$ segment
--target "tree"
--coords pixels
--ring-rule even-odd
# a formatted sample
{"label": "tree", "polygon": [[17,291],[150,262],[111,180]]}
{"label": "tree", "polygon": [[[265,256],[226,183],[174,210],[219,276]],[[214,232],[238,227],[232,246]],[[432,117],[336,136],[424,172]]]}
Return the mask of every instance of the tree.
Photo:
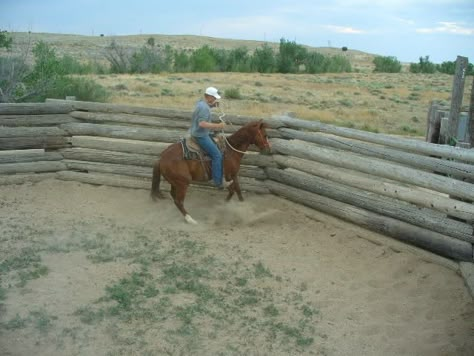
{"label": "tree", "polygon": [[272,48],[266,43],[264,43],[261,48],[256,48],[250,61],[251,70],[256,71],[260,73],[271,73],[275,72],[276,66],[276,61],[274,52]]}
{"label": "tree", "polygon": [[212,50],[209,46],[206,45],[193,52],[190,58],[191,70],[194,72],[211,72],[215,70],[216,66],[216,59],[214,58]]}
{"label": "tree", "polygon": [[293,42],[288,41],[283,38],[280,40],[279,55],[277,61],[277,68],[278,72],[283,73],[296,73],[299,71],[299,67],[303,64],[308,54],[306,48]]}

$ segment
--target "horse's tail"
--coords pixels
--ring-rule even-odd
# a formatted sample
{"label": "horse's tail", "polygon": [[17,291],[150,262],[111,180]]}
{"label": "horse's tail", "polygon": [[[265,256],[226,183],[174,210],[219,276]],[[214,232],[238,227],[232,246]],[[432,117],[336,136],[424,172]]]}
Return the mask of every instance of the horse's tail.
{"label": "horse's tail", "polygon": [[152,199],[155,200],[158,198],[162,199],[163,197],[162,193],[160,191],[161,172],[160,168],[160,161],[156,162],[153,168],[152,183],[152,185],[150,194]]}

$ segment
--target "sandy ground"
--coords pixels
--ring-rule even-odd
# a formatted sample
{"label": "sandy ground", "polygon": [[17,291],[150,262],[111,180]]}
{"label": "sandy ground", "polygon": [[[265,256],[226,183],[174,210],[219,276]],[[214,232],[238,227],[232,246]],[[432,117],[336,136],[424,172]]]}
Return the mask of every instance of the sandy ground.
{"label": "sandy ground", "polygon": [[[245,194],[246,202],[223,203],[225,192],[189,190],[186,206],[200,225],[194,227],[186,224],[170,200],[151,202],[147,191],[98,186],[52,180],[37,183],[0,187],[0,285],[4,294],[0,301],[0,355],[148,355],[175,354],[211,355],[215,354],[280,355],[295,354],[326,355],[471,355],[474,348],[474,304],[460,276],[446,267],[426,262],[414,253],[396,251],[385,244],[375,244],[366,239],[377,234],[276,197]],[[130,246],[138,240],[146,238],[150,251],[156,243],[171,245],[184,237],[189,242],[204,244],[206,251],[227,266],[235,259],[242,271],[260,262],[276,278],[256,279],[255,288],[280,310],[280,315],[288,320],[292,319],[290,306],[311,305],[311,325],[305,324],[304,332],[312,341],[292,343],[290,327],[280,337],[257,320],[249,318],[239,325],[236,315],[214,328],[212,333],[197,333],[191,344],[188,334],[173,339],[170,332],[164,333],[175,321],[172,313],[166,318],[145,322],[137,316],[124,320],[110,316],[97,323],[81,323],[77,310],[84,305],[94,308],[100,305],[106,286],[130,274],[136,268],[138,255],[118,254],[99,262],[90,256],[99,252],[91,244],[107,239],[108,252],[119,246]],[[31,271],[32,261],[25,261],[29,252],[30,260],[46,267],[47,272],[22,278],[21,271]],[[182,295],[173,300],[174,304],[192,303]],[[161,296],[163,292],[148,299],[149,304]],[[242,333],[243,324],[252,332]],[[179,254],[179,248],[174,248],[173,253]]]}

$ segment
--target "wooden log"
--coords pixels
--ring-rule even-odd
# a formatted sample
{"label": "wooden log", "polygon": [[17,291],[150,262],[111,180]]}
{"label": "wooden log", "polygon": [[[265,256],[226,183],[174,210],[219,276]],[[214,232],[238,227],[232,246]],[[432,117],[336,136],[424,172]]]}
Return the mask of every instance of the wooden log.
{"label": "wooden log", "polygon": [[450,158],[471,163],[474,163],[474,150],[467,150],[449,146],[433,144],[417,140],[409,139],[387,135],[368,132],[325,124],[319,122],[313,121],[300,120],[288,117],[279,117],[277,118],[290,128],[301,129],[313,131],[319,131],[340,136],[397,148],[407,151],[430,156],[437,156],[445,158]]}
{"label": "wooden log", "polygon": [[[75,181],[85,183],[97,185],[102,185],[119,187],[141,189],[150,189],[151,185],[151,179],[147,178],[132,177],[115,174],[95,173],[87,173],[68,171],[62,171],[57,173],[56,177],[61,180],[71,181]],[[163,186],[164,190],[170,190],[166,183]]]}
{"label": "wooden log", "polygon": [[28,137],[49,136],[66,136],[67,132],[57,127],[7,127],[0,130],[0,138]]}
{"label": "wooden log", "polygon": [[101,162],[85,161],[71,160],[67,159],[62,162],[64,162],[68,170],[87,172],[85,173],[94,172],[115,174],[135,177],[152,178],[152,168],[134,165],[114,164]]}
{"label": "wooden log", "polygon": [[266,183],[271,192],[293,201],[364,227],[369,229],[425,249],[449,258],[462,261],[473,261],[473,247],[471,243],[463,241],[391,218],[325,197],[269,180]]}
{"label": "wooden log", "polygon": [[390,179],[430,189],[443,193],[452,195],[469,200],[474,200],[474,185],[469,183],[410,168],[373,158],[367,158],[352,153],[333,150],[316,146],[309,143],[296,140],[290,141],[279,139],[272,139],[272,150],[283,154],[316,161],[336,166],[351,169],[369,174],[376,175]]}
{"label": "wooden log", "polygon": [[192,111],[187,111],[172,109],[160,108],[140,107],[136,106],[93,102],[63,100],[59,99],[46,99],[46,103],[52,105],[57,105],[62,103],[66,103],[72,108],[67,112],[82,110],[80,111],[101,112],[114,113],[131,114],[135,114],[149,116],[154,116],[168,118],[172,118],[188,120],[192,117]]}
{"label": "wooden log", "polygon": [[61,161],[39,161],[35,162],[10,163],[0,165],[0,174],[30,173],[53,172],[59,171],[67,169],[65,164]]}
{"label": "wooden log", "polygon": [[462,202],[437,194],[436,192],[423,190],[409,185],[402,185],[395,181],[379,178],[375,179],[372,175],[360,173],[356,171],[343,168],[337,168],[329,165],[288,156],[275,155],[274,159],[277,164],[283,167],[292,168],[336,182],[357,188],[409,202],[415,205],[433,209],[452,216],[469,221],[474,221],[474,205]]}
{"label": "wooden log", "polygon": [[438,144],[444,145],[448,143],[448,132],[449,118],[447,117],[442,117],[440,123],[440,132]]}
{"label": "wooden log", "polygon": [[243,156],[242,160],[242,164],[247,165],[262,167],[277,167],[277,165],[275,161],[274,160],[272,155],[258,154],[248,154]]}
{"label": "wooden log", "polygon": [[24,174],[4,175],[0,175],[0,185],[11,185],[31,183],[36,183],[48,179],[52,179],[56,177],[55,173],[37,173],[39,174],[31,173]]}
{"label": "wooden log", "polygon": [[[163,118],[169,118],[185,120],[189,123],[192,116],[192,110],[180,110],[165,108],[151,108],[131,106],[127,105],[109,104],[78,101],[67,101],[59,99],[46,99],[46,103],[66,103],[71,105],[74,111],[104,112],[108,113],[131,114],[136,114],[146,116],[153,116]],[[222,119],[228,123],[231,123],[235,125],[243,125],[249,122],[263,119],[259,117],[246,116],[231,114],[226,114]],[[285,125],[276,118],[268,118],[263,120],[271,128],[276,129]],[[213,120],[217,122],[222,113],[216,112],[212,114]]]}
{"label": "wooden log", "polygon": [[259,180],[263,180],[267,178],[267,176],[263,168],[252,166],[245,165],[241,165],[239,172],[239,176],[242,177],[246,177],[253,178]]}
{"label": "wooden log", "polygon": [[469,110],[468,119],[468,128],[470,140],[470,144],[471,148],[474,148],[474,78],[473,76],[472,81]]}
{"label": "wooden log", "polygon": [[[142,189],[151,190],[151,179],[149,178],[125,176],[116,174],[96,173],[88,173],[69,171],[60,171],[62,172],[57,172],[56,177],[62,180],[74,181],[98,185],[103,185],[128,188]],[[243,191],[251,192],[259,194],[268,194],[269,190],[266,186],[264,182],[245,177],[241,179],[241,187]],[[210,183],[192,183],[192,189],[215,189]],[[162,179],[160,187],[161,191],[169,191],[170,189],[169,183]]]}
{"label": "wooden log", "polygon": [[455,68],[455,72],[453,78],[453,83],[451,97],[451,102],[449,118],[448,131],[448,144],[451,144],[450,140],[458,138],[457,137],[459,120],[459,116],[461,109],[464,91],[465,80],[469,62],[467,57],[457,56]]}
{"label": "wooden log", "polygon": [[31,136],[29,137],[20,137],[0,138],[0,150],[7,150],[30,149],[55,149],[67,147],[68,143],[67,137],[61,136],[41,136],[35,137]]}
{"label": "wooden log", "polygon": [[12,127],[16,127],[47,126],[52,126],[67,123],[74,122],[78,121],[67,114],[50,114],[48,115],[0,115],[0,126]]}
{"label": "wooden log", "polygon": [[47,103],[0,103],[0,115],[28,115],[51,114],[66,114],[72,111],[72,106],[65,102],[51,103],[45,102]]}
{"label": "wooden log", "polygon": [[438,106],[436,101],[431,101],[428,112],[427,119],[427,127],[425,141],[431,143],[438,143],[439,137],[439,129],[440,121],[438,124],[436,121],[436,114],[438,107]]}
{"label": "wooden log", "polygon": [[340,137],[313,132],[302,132],[290,129],[281,129],[282,135],[287,138],[297,139],[318,144],[324,146],[349,151],[371,157],[375,157],[390,161],[396,162],[419,169],[442,173],[459,178],[465,178],[474,179],[474,164],[467,164],[449,160],[443,160],[398,150],[368,143]]}
{"label": "wooden log", "polygon": [[71,135],[90,136],[95,136],[126,139],[171,143],[176,142],[182,137],[186,135],[186,131],[168,130],[156,129],[148,128],[130,127],[114,125],[108,125],[84,123],[72,123],[60,125],[60,127]]}
{"label": "wooden log", "polygon": [[170,143],[156,142],[132,140],[108,138],[104,137],[86,136],[73,136],[71,140],[72,147],[76,147],[89,148],[110,151],[116,151],[123,152],[144,154],[157,156],[170,145]]}
{"label": "wooden log", "polygon": [[159,157],[150,155],[141,154],[110,151],[90,149],[86,148],[72,148],[68,149],[59,150],[65,159],[83,161],[89,161],[96,162],[120,164],[141,166],[148,167],[152,167],[154,163]]}
{"label": "wooden log", "polygon": [[70,113],[71,117],[90,123],[100,123],[104,124],[113,123],[119,123],[131,125],[139,125],[155,127],[178,128],[185,129],[189,129],[190,125],[190,117],[188,120],[174,119],[170,119],[155,117],[116,113],[100,113],[94,112],[74,111]]}
{"label": "wooden log", "polygon": [[473,227],[469,224],[447,218],[444,214],[425,208],[419,208],[411,204],[388,197],[368,192],[358,188],[351,187],[322,178],[291,169],[284,170],[271,168],[267,168],[266,172],[269,178],[278,182],[314,193],[374,212],[382,215],[387,216],[449,236],[469,242],[474,243]]}
{"label": "wooden log", "polygon": [[36,161],[55,161],[63,159],[62,155],[56,152],[47,152],[43,149],[26,149],[24,150],[14,150],[0,151],[0,164],[9,163],[31,162]]}

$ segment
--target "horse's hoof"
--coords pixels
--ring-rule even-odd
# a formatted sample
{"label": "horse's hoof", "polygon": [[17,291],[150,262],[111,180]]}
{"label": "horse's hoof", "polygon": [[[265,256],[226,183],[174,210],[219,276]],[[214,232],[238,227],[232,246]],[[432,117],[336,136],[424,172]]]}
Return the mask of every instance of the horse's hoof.
{"label": "horse's hoof", "polygon": [[186,222],[193,224],[197,224],[197,220],[196,222],[188,213],[186,216],[185,214],[185,218]]}

